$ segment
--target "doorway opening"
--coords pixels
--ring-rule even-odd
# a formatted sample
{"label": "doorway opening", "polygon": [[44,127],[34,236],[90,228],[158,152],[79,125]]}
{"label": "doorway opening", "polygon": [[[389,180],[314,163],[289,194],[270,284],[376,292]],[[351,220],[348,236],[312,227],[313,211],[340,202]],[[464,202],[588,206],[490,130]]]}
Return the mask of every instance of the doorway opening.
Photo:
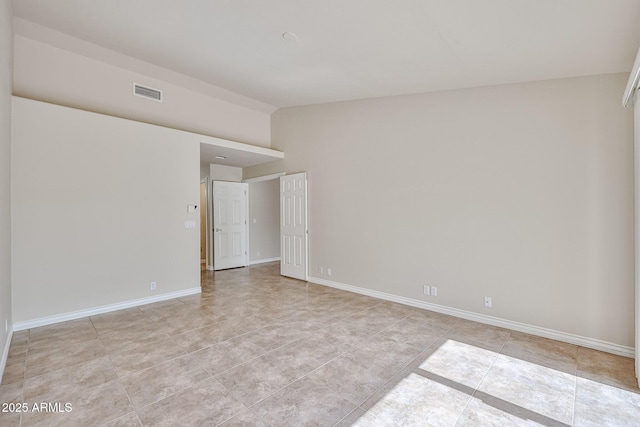
{"label": "doorway opening", "polygon": [[[203,214],[205,218],[202,222],[207,224],[205,234],[206,248],[206,270],[218,270],[272,262],[280,262],[282,275],[306,280],[308,276],[308,242],[306,206],[306,173],[289,175],[278,173],[239,181],[220,181],[207,179],[210,185],[204,184],[208,191],[206,204],[208,213]],[[228,197],[234,191],[238,197],[245,193],[245,201]],[[246,235],[239,229],[231,231],[230,227],[246,225]],[[217,194],[225,200],[216,202]]]}
{"label": "doorway opening", "polygon": [[280,248],[280,211],[279,178],[284,174],[274,174],[266,176],[244,180],[249,186],[249,264],[252,265],[280,261],[281,257]]}

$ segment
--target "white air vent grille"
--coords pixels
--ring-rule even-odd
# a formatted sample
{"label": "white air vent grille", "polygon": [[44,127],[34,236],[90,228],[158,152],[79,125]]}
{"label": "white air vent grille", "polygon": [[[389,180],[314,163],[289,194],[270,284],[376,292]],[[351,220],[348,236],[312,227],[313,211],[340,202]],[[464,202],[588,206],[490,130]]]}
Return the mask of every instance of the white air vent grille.
{"label": "white air vent grille", "polygon": [[163,95],[162,90],[152,88],[140,85],[141,84],[133,83],[133,93],[134,95],[150,99],[155,101],[162,102]]}

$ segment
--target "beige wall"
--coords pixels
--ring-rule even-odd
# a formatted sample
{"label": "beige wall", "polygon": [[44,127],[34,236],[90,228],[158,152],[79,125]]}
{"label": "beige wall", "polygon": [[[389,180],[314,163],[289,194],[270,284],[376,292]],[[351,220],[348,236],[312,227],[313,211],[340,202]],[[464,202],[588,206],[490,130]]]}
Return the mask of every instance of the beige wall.
{"label": "beige wall", "polygon": [[211,181],[217,180],[219,181],[241,182],[243,178],[243,172],[242,168],[230,166],[214,164],[209,164],[209,171],[210,169],[209,176]]}
{"label": "beige wall", "polygon": [[[14,95],[101,113],[174,128],[265,147],[270,146],[270,114],[241,106],[147,75],[74,53],[17,34],[15,41],[15,64]],[[160,103],[132,95],[133,82],[164,90],[164,101]]]}
{"label": "beige wall", "polygon": [[13,44],[12,13],[9,0],[2,0],[0,7],[0,376],[3,368],[1,360],[6,351],[7,333],[6,324],[11,325],[12,321],[12,315],[11,302],[12,298],[11,285],[11,148],[11,104],[12,82],[12,60]]}
{"label": "beige wall", "polygon": [[[621,108],[620,99],[628,74],[615,74],[281,109],[272,116],[272,148],[286,152],[286,160],[245,170],[245,178],[281,171],[309,171],[310,274],[325,279],[628,346],[634,346],[633,303],[633,142],[632,111]],[[439,297],[423,297],[422,285],[439,286]],[[318,266],[332,267],[332,278],[319,275]],[[483,296],[493,297],[493,309],[483,308]]]}
{"label": "beige wall", "polygon": [[279,202],[279,179],[266,180],[268,181],[253,182],[249,183],[249,219],[250,261],[256,261],[268,259],[280,258],[280,240],[279,235],[280,231],[279,222],[280,207]]}
{"label": "beige wall", "polygon": [[[187,204],[199,204],[199,138],[194,134],[30,100],[13,97],[12,181],[13,253],[13,299],[14,321],[18,322],[199,287],[199,229],[184,229],[184,220],[198,220],[198,214],[187,214]],[[150,281],[156,281],[158,289],[153,293],[149,288]]]}

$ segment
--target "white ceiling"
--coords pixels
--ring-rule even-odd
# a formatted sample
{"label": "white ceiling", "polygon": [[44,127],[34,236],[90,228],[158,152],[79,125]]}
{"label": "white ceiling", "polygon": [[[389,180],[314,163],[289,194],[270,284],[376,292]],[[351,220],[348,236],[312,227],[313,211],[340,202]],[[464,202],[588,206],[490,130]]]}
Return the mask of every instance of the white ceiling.
{"label": "white ceiling", "polygon": [[[15,16],[168,69],[276,107],[280,107],[516,82],[630,71],[640,40],[640,0],[217,0],[12,0]],[[281,36],[286,31],[298,35],[298,41],[287,41]]]}

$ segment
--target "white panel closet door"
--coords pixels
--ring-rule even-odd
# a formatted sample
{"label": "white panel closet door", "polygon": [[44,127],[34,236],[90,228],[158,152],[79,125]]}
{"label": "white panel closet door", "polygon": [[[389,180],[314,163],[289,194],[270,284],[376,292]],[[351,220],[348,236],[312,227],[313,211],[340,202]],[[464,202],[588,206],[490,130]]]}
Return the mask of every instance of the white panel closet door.
{"label": "white panel closet door", "polygon": [[308,277],[308,245],[307,222],[307,190],[306,173],[298,173],[280,177],[281,225],[280,233],[281,237],[281,275],[307,281]]}
{"label": "white panel closet door", "polygon": [[214,270],[247,266],[247,239],[248,233],[247,216],[248,184],[244,183],[213,181],[213,202],[214,206],[213,221],[214,249]]}

